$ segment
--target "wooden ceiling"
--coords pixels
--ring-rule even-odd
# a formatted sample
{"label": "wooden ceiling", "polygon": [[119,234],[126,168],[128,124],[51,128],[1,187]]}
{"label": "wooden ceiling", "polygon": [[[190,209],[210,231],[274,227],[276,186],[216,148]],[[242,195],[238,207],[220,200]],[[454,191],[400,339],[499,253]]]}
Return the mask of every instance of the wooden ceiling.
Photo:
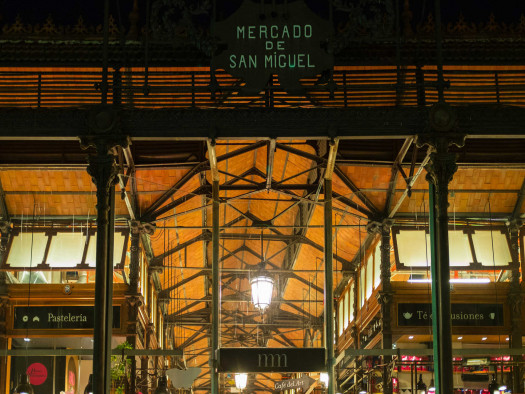
{"label": "wooden ceiling", "polygon": [[[222,311],[221,316],[221,346],[300,346],[309,345],[322,346],[324,230],[322,175],[327,152],[327,142],[299,140],[278,140],[274,154],[269,151],[271,141],[218,140],[216,146],[220,176],[220,242]],[[116,151],[122,177],[129,177],[124,190],[136,200],[136,216],[156,224],[156,231],[150,238],[155,264],[162,264],[159,282],[169,300],[164,311],[175,346],[183,348],[186,366],[202,366],[205,370],[197,384],[206,387],[208,380],[209,343],[211,302],[210,287],[211,247],[211,176],[204,142],[156,142],[134,141],[129,150],[134,162],[133,167]],[[349,272],[360,264],[369,222],[390,216],[402,223],[420,220],[428,213],[428,188],[422,164],[428,152],[414,147],[413,138],[384,140],[345,140],[340,143],[333,183],[334,197],[334,283],[341,289]],[[59,141],[4,141],[0,147],[0,182],[7,215],[16,223],[36,215],[49,221],[95,220],[95,187],[85,169],[86,157],[75,142]],[[468,140],[464,148],[458,150],[459,168],[451,184],[449,200],[451,217],[463,221],[507,220],[515,216],[524,217],[523,195],[525,182],[524,141],[518,140]],[[272,306],[262,315],[250,302],[249,280],[255,274],[261,262],[276,282]],[[131,216],[123,198],[117,198],[116,209],[117,220],[125,220]],[[268,377],[257,377],[257,384],[262,392],[272,385]],[[122,195],[121,185],[116,185],[117,197]],[[399,160],[399,153],[405,150],[405,160]],[[412,186],[407,194],[407,180]],[[409,178],[405,180],[398,168]]]}

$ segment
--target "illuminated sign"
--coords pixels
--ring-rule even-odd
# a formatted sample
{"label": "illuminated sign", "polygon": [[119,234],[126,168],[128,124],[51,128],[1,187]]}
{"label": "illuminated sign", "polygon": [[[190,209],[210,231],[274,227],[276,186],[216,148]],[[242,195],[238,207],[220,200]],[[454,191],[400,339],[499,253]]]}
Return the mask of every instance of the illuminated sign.
{"label": "illuminated sign", "polygon": [[[491,327],[504,325],[503,304],[489,304],[455,303],[451,305],[451,318],[452,326],[470,326]],[[428,303],[398,303],[398,326],[427,326],[431,325],[432,313],[432,306]]]}
{"label": "illuminated sign", "polygon": [[[94,329],[94,306],[35,306],[33,307],[14,307],[14,329]],[[120,306],[113,306],[113,328],[120,328]]]}
{"label": "illuminated sign", "polygon": [[221,372],[317,372],[326,370],[325,361],[325,348],[220,348],[218,351],[218,370]]}
{"label": "illuminated sign", "polygon": [[332,33],[332,29],[329,23],[312,12],[303,1],[272,6],[266,5],[262,8],[260,3],[255,3],[250,0],[245,0],[239,9],[226,20],[216,23],[214,34],[222,40],[222,47],[213,58],[213,69],[222,69],[236,77],[242,78],[246,83],[246,90],[259,91],[264,89],[272,75],[277,75],[284,90],[300,88],[300,79],[313,76],[333,67],[333,56],[327,52],[327,42]]}

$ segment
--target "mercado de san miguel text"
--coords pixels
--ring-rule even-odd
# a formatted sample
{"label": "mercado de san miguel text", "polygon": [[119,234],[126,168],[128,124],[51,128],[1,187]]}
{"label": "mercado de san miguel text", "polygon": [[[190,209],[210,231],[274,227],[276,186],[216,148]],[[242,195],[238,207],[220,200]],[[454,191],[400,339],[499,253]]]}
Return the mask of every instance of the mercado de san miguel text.
{"label": "mercado de san miguel text", "polygon": [[0,394],[55,394],[276,393],[289,394],[482,394],[525,393],[524,333],[525,201],[525,1],[517,0],[53,0],[0,1]]}

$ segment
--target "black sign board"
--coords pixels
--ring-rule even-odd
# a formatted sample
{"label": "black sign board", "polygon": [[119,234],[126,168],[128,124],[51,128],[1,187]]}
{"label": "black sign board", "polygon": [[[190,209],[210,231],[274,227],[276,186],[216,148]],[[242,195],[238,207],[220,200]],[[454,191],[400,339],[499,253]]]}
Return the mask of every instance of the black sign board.
{"label": "black sign board", "polygon": [[[14,329],[94,329],[94,306],[36,306],[34,307],[14,307]],[[120,328],[120,306],[113,306],[113,328]]]}
{"label": "black sign board", "polygon": [[[484,327],[504,326],[503,304],[489,304],[455,303],[451,305],[451,318],[452,326]],[[432,306],[428,303],[398,303],[398,326],[427,326],[431,325],[432,313]]]}
{"label": "black sign board", "polygon": [[326,370],[325,361],[325,348],[220,348],[218,351],[218,372],[317,372]]}
{"label": "black sign board", "polygon": [[257,92],[264,90],[271,75],[277,75],[282,89],[289,90],[300,88],[300,79],[314,76],[333,67],[333,56],[327,53],[327,42],[333,30],[329,22],[321,18],[311,11],[303,0],[278,5],[261,7],[261,1],[245,0],[237,11],[228,18],[215,24],[214,33],[221,40],[223,48],[213,57],[213,68],[222,69],[236,77],[242,78],[246,83],[245,89]]}

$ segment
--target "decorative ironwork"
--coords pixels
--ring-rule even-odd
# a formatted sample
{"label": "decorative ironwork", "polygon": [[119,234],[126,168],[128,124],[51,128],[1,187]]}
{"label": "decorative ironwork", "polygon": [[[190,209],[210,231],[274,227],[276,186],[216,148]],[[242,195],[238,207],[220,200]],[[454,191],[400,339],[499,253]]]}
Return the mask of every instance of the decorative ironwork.
{"label": "decorative ironwork", "polygon": [[[91,26],[86,25],[82,16],[79,16],[75,25],[56,25],[51,15],[49,15],[44,23],[31,25],[24,23],[21,17],[17,16],[15,20],[12,24],[5,24],[2,28],[2,37],[11,39],[18,38],[45,38],[66,39],[79,38],[90,39],[97,38],[101,39],[103,32],[103,25]],[[109,36],[114,39],[120,36],[121,32],[118,27],[113,16],[109,16]]]}

